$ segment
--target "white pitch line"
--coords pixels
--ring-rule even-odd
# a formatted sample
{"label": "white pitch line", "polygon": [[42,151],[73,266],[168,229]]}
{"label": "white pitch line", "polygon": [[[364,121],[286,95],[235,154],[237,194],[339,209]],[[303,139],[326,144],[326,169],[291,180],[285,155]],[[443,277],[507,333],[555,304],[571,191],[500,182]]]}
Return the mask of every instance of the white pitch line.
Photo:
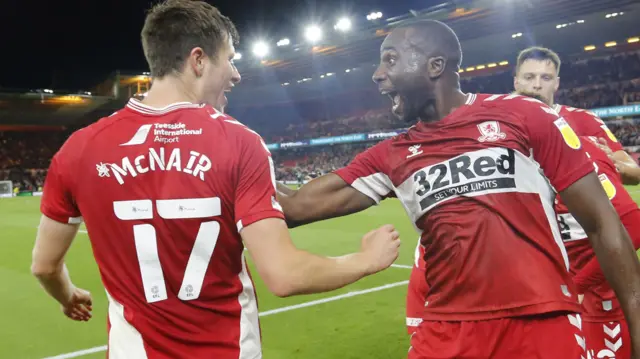
{"label": "white pitch line", "polygon": [[46,359],[65,359],[74,358],[90,354],[96,353],[103,352],[107,350],[107,346],[105,344],[104,346],[100,346],[69,353],[59,355],[45,358]]}
{"label": "white pitch line", "polygon": [[[340,300],[361,295],[379,291],[399,286],[408,284],[409,281],[405,280],[363,290],[349,292],[347,293],[331,297],[324,298],[312,301],[270,310],[259,313],[259,316],[262,317],[298,309],[308,307]],[[58,355],[44,358],[45,359],[67,359],[80,357],[86,355],[106,351],[107,347],[106,345]]]}
{"label": "white pitch line", "polygon": [[397,264],[392,264],[391,267],[398,268],[409,269],[413,269],[413,266]]}

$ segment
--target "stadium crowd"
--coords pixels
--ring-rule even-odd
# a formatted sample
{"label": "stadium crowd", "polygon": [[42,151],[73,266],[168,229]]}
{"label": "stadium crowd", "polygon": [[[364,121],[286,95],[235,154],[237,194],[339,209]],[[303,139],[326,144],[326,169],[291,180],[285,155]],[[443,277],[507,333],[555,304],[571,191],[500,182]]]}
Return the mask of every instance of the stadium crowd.
{"label": "stadium crowd", "polygon": [[[582,108],[592,108],[640,102],[640,52],[630,52],[586,60],[580,60],[563,64],[561,70],[561,89],[556,95],[556,102]],[[42,187],[50,159],[71,132],[71,130],[57,132],[0,132],[0,180],[10,180],[21,190],[37,190]],[[286,125],[283,131],[276,134],[268,128],[254,128],[270,143],[365,132],[406,127],[404,123],[398,121],[387,109],[370,109],[338,119],[313,119],[303,123]],[[290,149],[273,152],[277,165],[276,174],[277,180],[297,181],[316,177],[345,165],[359,152],[371,143]],[[507,93],[513,90],[513,78],[510,70],[491,75],[466,78],[462,80],[462,90],[468,92],[495,93]],[[611,129],[624,146],[640,145],[640,124],[629,121],[622,124],[610,125]]]}

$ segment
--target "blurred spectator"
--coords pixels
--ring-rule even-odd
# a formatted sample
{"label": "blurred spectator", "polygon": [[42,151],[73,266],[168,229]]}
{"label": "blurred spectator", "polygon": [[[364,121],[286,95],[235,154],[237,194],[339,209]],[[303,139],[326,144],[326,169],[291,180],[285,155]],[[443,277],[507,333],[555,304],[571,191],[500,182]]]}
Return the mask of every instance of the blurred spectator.
{"label": "blurred spectator", "polygon": [[[640,102],[640,52],[631,52],[596,58],[579,60],[561,64],[561,89],[556,95],[556,102],[586,109],[627,104]],[[0,180],[10,180],[21,190],[37,191],[43,186],[46,170],[53,155],[72,131],[59,132],[0,132]],[[394,118],[388,107],[381,109],[368,109],[337,119],[318,118],[301,123],[287,123],[282,119],[254,129],[262,135],[268,143],[285,142],[311,138],[403,128],[409,125]],[[276,174],[277,180],[294,181],[308,180],[332,171],[345,165],[357,154],[373,143],[309,147],[272,151],[277,165]],[[510,70],[491,75],[466,78],[461,81],[462,91],[476,93],[508,93],[512,91],[513,79]],[[640,146],[640,119],[636,121],[617,122],[608,125],[624,146]],[[351,101],[348,97],[340,101]]]}

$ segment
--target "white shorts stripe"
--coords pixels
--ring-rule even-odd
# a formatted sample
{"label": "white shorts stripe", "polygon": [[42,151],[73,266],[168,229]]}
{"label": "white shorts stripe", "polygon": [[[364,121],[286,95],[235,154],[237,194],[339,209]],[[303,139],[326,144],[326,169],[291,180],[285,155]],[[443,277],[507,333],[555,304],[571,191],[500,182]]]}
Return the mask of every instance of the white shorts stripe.
{"label": "white shorts stripe", "polygon": [[144,347],[144,343],[140,333],[124,318],[124,309],[123,305],[114,300],[107,291],[107,296],[109,304],[108,311],[109,321],[111,326],[109,331],[108,342],[109,354],[107,359],[146,359],[147,355]]}

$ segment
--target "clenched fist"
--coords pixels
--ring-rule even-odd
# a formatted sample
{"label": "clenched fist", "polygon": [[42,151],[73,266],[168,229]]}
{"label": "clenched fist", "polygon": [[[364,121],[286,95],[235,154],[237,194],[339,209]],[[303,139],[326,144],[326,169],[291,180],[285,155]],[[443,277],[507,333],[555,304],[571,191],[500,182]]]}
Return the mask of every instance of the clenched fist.
{"label": "clenched fist", "polygon": [[361,241],[361,254],[366,258],[368,265],[368,274],[373,274],[388,268],[398,258],[400,243],[399,234],[396,230],[393,225],[385,225],[364,235]]}

